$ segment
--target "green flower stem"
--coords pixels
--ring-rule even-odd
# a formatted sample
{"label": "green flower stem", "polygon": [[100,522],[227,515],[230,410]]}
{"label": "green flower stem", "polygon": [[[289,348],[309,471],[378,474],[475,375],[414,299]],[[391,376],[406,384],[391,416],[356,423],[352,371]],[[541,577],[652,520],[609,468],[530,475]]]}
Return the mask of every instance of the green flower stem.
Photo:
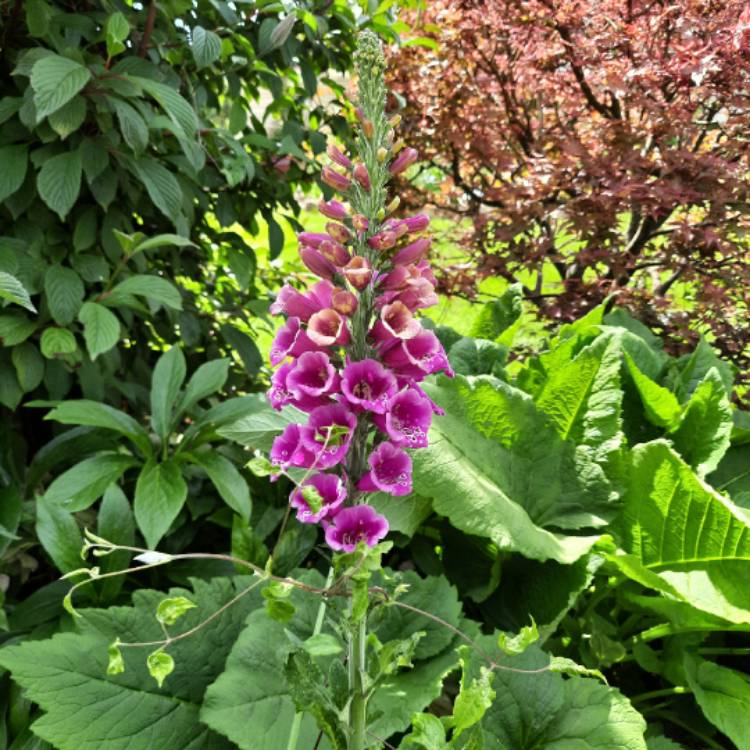
{"label": "green flower stem", "polygon": [[[303,713],[295,713],[291,728],[287,745],[287,750],[296,750],[300,732]],[[321,632],[326,610],[327,601],[323,597],[319,605],[312,635],[317,635]],[[334,569],[331,565],[326,579],[325,588],[329,589],[333,581],[334,575]]]}
{"label": "green flower stem", "polygon": [[366,654],[365,650],[367,633],[367,621],[365,616],[357,623],[353,623],[349,644],[349,682],[351,698],[349,716],[349,750],[364,750],[366,743],[367,722],[366,669]]}

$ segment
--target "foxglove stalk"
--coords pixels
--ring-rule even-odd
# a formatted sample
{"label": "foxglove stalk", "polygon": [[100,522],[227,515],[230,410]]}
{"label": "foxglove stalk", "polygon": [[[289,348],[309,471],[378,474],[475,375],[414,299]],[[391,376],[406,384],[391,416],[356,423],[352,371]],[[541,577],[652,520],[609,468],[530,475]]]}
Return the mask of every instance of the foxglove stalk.
{"label": "foxglove stalk", "polygon": [[326,151],[331,162],[323,167],[321,181],[341,196],[320,201],[318,210],[325,218],[325,232],[303,232],[298,235],[300,255],[305,266],[320,279],[307,292],[284,286],[270,311],[287,316],[272,345],[271,362],[277,367],[268,396],[275,409],[291,405],[308,413],[305,423],[289,425],[275,441],[270,457],[281,473],[294,466],[309,470],[289,499],[301,522],[323,524],[327,543],[337,551],[352,551],[361,543],[372,547],[387,533],[388,521],[366,502],[368,493],[385,492],[399,497],[411,493],[412,450],[426,447],[434,406],[417,384],[440,370],[451,374],[444,349],[434,334],[422,326],[417,312],[437,302],[435,279],[426,260],[431,241],[425,234],[431,220],[425,213],[401,218],[392,215],[399,205],[399,196],[388,196],[389,182],[416,162],[417,151],[398,142],[393,131],[399,117],[386,117],[382,51],[374,35],[364,34],[357,55],[359,94],[356,109],[360,130],[353,154],[332,143]]}

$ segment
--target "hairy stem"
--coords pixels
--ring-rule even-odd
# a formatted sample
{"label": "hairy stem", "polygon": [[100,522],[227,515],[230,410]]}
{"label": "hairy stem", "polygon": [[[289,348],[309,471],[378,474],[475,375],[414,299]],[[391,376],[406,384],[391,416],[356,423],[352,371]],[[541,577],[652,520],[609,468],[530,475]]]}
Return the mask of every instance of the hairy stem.
{"label": "hairy stem", "polygon": [[366,616],[361,618],[359,622],[353,624],[349,642],[349,683],[351,699],[349,714],[349,750],[364,750],[366,743],[367,725],[366,718],[367,708],[366,685],[365,679],[366,673],[366,653],[365,649],[367,632],[367,622]]}

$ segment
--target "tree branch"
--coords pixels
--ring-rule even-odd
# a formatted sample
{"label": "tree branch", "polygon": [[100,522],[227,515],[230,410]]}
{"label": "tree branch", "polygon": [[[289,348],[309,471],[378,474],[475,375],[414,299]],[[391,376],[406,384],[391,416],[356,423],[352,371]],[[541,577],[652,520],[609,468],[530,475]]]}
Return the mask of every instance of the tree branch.
{"label": "tree branch", "polygon": [[143,58],[146,56],[149,46],[155,23],[157,9],[156,0],[151,0],[150,4],[149,4],[146,22],[138,53],[139,57]]}

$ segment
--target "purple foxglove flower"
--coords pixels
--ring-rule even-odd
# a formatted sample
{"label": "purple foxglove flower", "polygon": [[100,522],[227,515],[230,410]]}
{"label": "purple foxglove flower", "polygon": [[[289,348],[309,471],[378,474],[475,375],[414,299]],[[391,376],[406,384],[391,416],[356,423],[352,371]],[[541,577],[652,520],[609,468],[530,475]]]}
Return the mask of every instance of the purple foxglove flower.
{"label": "purple foxglove flower", "polygon": [[391,397],[396,393],[397,387],[396,380],[392,373],[376,360],[372,359],[365,359],[360,361],[352,362],[346,365],[343,371],[341,383],[341,390],[348,402],[358,410],[366,410],[379,414],[385,413]]}
{"label": "purple foxglove flower", "polygon": [[[411,387],[419,393],[423,398],[427,400],[432,410],[433,414],[440,416],[445,415],[445,410],[438,406],[425,392],[418,384],[412,384]],[[452,376],[452,373],[449,374]]]}
{"label": "purple foxglove flower", "polygon": [[394,247],[398,238],[395,232],[389,231],[381,232],[368,239],[368,244],[374,249],[381,251]]}
{"label": "purple foxglove flower", "polygon": [[286,374],[286,388],[293,398],[296,405],[305,410],[311,410],[327,402],[334,391],[338,391],[340,379],[336,369],[331,363],[327,354],[323,352],[305,352],[295,361],[293,368]]}
{"label": "purple foxglove flower", "polygon": [[382,307],[379,319],[371,329],[370,334],[375,341],[388,343],[392,339],[411,339],[420,334],[423,329],[419,321],[413,317],[412,313],[404,303],[397,300]]}
{"label": "purple foxglove flower", "polygon": [[281,365],[274,373],[271,379],[271,387],[267,393],[270,402],[274,409],[279,410],[284,406],[292,402],[293,397],[287,386],[286,380],[289,373],[294,367],[294,363],[288,362]]}
{"label": "purple foxglove flower", "polygon": [[338,345],[346,345],[350,340],[350,333],[346,323],[346,319],[332,308],[326,308],[316,313],[311,317],[308,325],[307,334],[310,340],[319,346],[324,347]]}
{"label": "purple foxglove flower", "polygon": [[318,407],[311,412],[307,424],[300,429],[301,444],[315,456],[315,468],[324,469],[335,466],[343,460],[349,448],[357,421],[356,417],[345,405],[335,403]]}
{"label": "purple foxglove flower", "polygon": [[425,230],[429,225],[431,219],[425,214],[420,214],[403,219],[402,222],[407,228],[409,233],[413,233]]}
{"label": "purple foxglove flower", "polygon": [[389,291],[401,289],[411,277],[411,266],[397,265],[379,281],[379,288]]}
{"label": "purple foxglove flower", "polygon": [[315,461],[315,454],[302,443],[302,428],[297,424],[288,424],[282,434],[275,438],[270,453],[270,459],[273,464],[286,468],[291,466],[303,468],[312,468]]}
{"label": "purple foxglove flower", "polygon": [[452,377],[453,373],[442,345],[432,331],[423,330],[420,334],[411,339],[400,341],[397,345],[390,348],[384,353],[383,358],[384,364],[392,369],[400,376],[420,380],[429,374],[444,370]]}
{"label": "purple foxglove flower", "polygon": [[334,144],[330,144],[327,149],[327,154],[332,161],[348,170],[350,170],[352,166],[351,160],[339,149]]}
{"label": "purple foxglove flower", "polygon": [[321,243],[319,247],[319,252],[336,267],[340,267],[346,265],[349,261],[351,256],[344,246],[333,240],[328,240]]}
{"label": "purple foxglove flower", "polygon": [[384,415],[378,415],[374,419],[378,427],[386,433],[394,444],[406,448],[422,448],[428,445],[427,435],[432,419],[433,410],[431,401],[418,388],[406,388],[395,394],[391,399]]}
{"label": "purple foxglove flower", "polygon": [[321,214],[326,217],[334,220],[341,221],[345,219],[348,215],[345,205],[335,200],[328,201],[328,202],[321,200],[318,204],[318,209]]}
{"label": "purple foxglove flower", "polygon": [[408,147],[403,149],[389,166],[389,172],[393,175],[397,175],[401,173],[418,160],[418,153],[416,149]]}
{"label": "purple foxglove flower", "polygon": [[354,227],[357,232],[366,232],[369,226],[369,222],[367,218],[361,214],[355,214],[352,218],[352,223]]}
{"label": "purple foxglove flower", "polygon": [[354,167],[353,174],[354,177],[363,189],[367,192],[369,192],[371,188],[371,183],[368,171],[364,164],[359,163]]}
{"label": "purple foxglove flower", "polygon": [[317,249],[323,241],[329,241],[333,238],[329,234],[323,233],[302,232],[297,235],[298,242],[302,245],[307,245]]}
{"label": "purple foxglove flower", "polygon": [[368,260],[361,256],[355,256],[343,267],[343,275],[354,288],[360,291],[364,290],[369,284],[372,278],[372,269]]}
{"label": "purple foxglove flower", "polygon": [[314,274],[324,279],[331,280],[335,277],[337,270],[335,265],[316,249],[310,246],[303,246],[299,251],[300,258],[306,267]]}
{"label": "purple foxglove flower", "polygon": [[395,496],[402,496],[412,493],[412,462],[410,456],[401,448],[390,442],[383,442],[375,448],[368,458],[368,462],[371,468],[358,482],[357,488],[367,492],[373,492],[382,491]]}
{"label": "purple foxglove flower", "polygon": [[319,348],[308,336],[301,326],[300,318],[290,317],[283,326],[278,329],[270,350],[270,360],[272,365],[279,365],[287,356],[296,357],[308,351],[312,351]]}
{"label": "purple foxglove flower", "polygon": [[289,285],[285,285],[279,292],[275,301],[270,307],[270,312],[275,315],[281,313],[297,318],[306,323],[314,313],[330,305],[330,296],[333,286],[327,281],[322,281],[315,284],[309,292],[303,294]]}
{"label": "purple foxglove flower", "polygon": [[385,517],[377,513],[371,506],[364,504],[344,508],[337,513],[332,523],[327,526],[325,532],[326,542],[332,549],[347,552],[353,552],[360,541],[364,541],[368,547],[372,547],[388,533],[388,523]]}
{"label": "purple foxglove flower", "polygon": [[414,263],[420,260],[429,251],[431,244],[431,239],[422,237],[407,245],[402,248],[394,255],[393,260],[394,265],[406,265]]}
{"label": "purple foxglove flower", "polygon": [[351,180],[347,177],[327,166],[324,166],[321,173],[321,178],[324,183],[341,192],[347,191],[351,186]]}
{"label": "purple foxglove flower", "polygon": [[345,290],[336,290],[332,297],[332,308],[342,315],[351,316],[356,310],[358,306],[358,299],[353,293]]}
{"label": "purple foxglove flower", "polygon": [[343,503],[347,496],[346,488],[342,479],[338,475],[327,473],[317,473],[302,482],[302,487],[313,487],[319,494],[322,500],[322,504],[319,510],[313,511],[304,497],[301,488],[295,488],[290,495],[290,505],[296,509],[296,518],[303,523],[317,523],[324,518],[332,518]]}
{"label": "purple foxglove flower", "polygon": [[438,303],[438,298],[433,285],[427,279],[419,278],[409,282],[406,289],[400,292],[397,299],[405,305],[410,311],[432,307]]}
{"label": "purple foxglove flower", "polygon": [[326,225],[326,230],[334,240],[340,243],[346,243],[352,239],[352,235],[349,229],[344,225],[334,222],[328,222]]}

